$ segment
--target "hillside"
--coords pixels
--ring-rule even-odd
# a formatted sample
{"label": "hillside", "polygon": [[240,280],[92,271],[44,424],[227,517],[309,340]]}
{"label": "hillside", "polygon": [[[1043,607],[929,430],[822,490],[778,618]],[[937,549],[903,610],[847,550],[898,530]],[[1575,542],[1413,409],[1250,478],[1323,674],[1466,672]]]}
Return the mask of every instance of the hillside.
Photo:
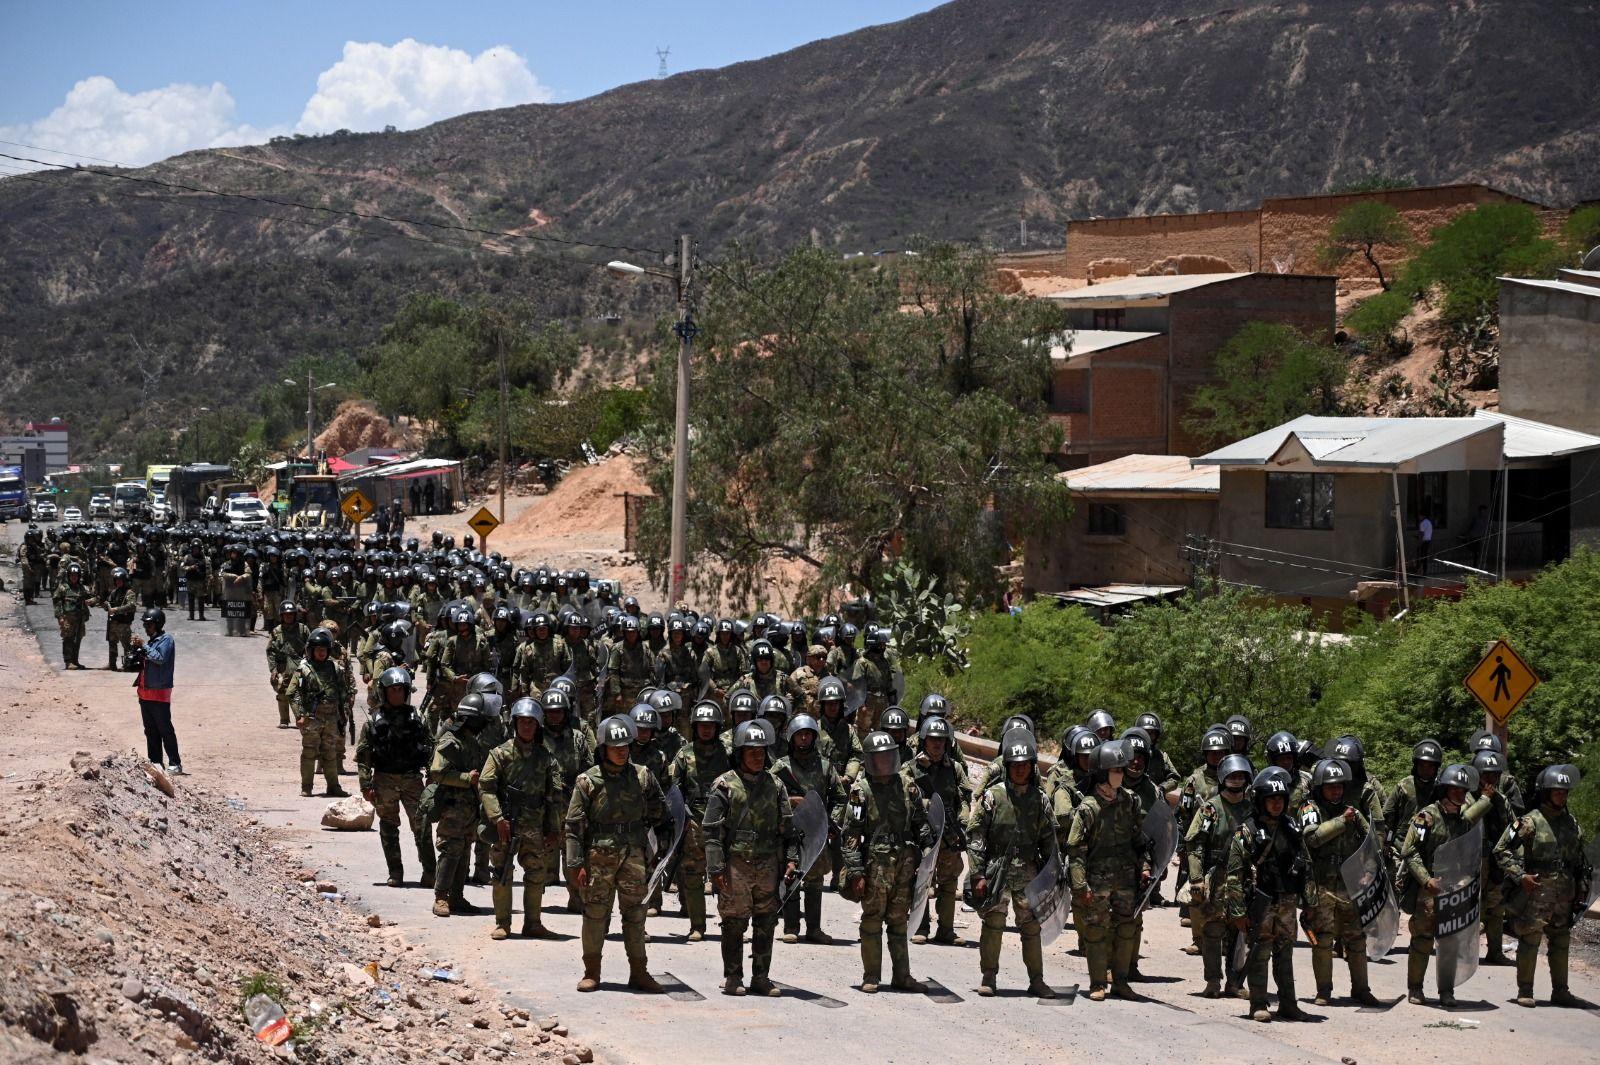
{"label": "hillside", "polygon": [[[1600,195],[1600,133],[1588,104],[1600,89],[1600,51],[1593,31],[1600,2],[1417,0],[1402,4],[1315,0],[1300,3],[1091,0],[957,0],[919,17],[819,42],[762,60],[623,87],[586,100],[470,114],[413,132],[332,136],[186,154],[139,172],[162,180],[435,222],[661,249],[685,227],[710,251],[734,239],[770,251],[810,240],[847,251],[899,246],[913,234],[1014,243],[1018,209],[1026,210],[1035,239],[1056,240],[1069,216],[1220,208],[1323,189],[1373,173],[1425,183],[1476,179],[1552,204]],[[142,403],[237,401],[297,354],[362,347],[411,289],[529,297],[551,316],[661,312],[667,299],[549,257],[556,252],[600,262],[619,252],[566,250],[512,237],[469,252],[450,245],[479,238],[424,226],[343,219],[78,174],[0,180],[0,410],[14,417],[69,416],[100,446],[138,428]]]}

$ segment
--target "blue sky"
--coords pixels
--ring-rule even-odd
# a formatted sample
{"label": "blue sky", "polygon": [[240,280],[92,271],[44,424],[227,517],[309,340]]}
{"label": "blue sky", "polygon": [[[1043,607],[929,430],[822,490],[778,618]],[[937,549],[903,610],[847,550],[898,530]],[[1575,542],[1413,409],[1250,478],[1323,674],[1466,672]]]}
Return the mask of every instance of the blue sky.
{"label": "blue sky", "polygon": [[[799,2],[684,0],[674,4],[590,0],[578,3],[291,0],[254,4],[160,0],[145,3],[0,0],[0,137],[138,163],[209,143],[244,143],[280,132],[420,125],[461,111],[523,102],[572,100],[655,75],[657,46],[671,46],[671,71],[713,67],[772,54],[821,38],[903,18],[937,5],[931,0],[803,0]],[[352,51],[349,42],[377,46]]]}

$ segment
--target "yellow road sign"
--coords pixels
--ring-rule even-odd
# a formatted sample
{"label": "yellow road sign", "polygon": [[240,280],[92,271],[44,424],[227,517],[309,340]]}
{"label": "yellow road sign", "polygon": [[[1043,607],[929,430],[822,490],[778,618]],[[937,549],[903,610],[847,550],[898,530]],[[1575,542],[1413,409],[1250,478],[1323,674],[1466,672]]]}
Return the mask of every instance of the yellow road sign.
{"label": "yellow road sign", "polygon": [[485,507],[481,507],[468,521],[468,525],[478,533],[480,540],[485,538],[501,524],[501,520]]}
{"label": "yellow road sign", "polygon": [[1496,641],[1465,679],[1464,684],[1490,715],[1502,725],[1511,717],[1526,698],[1542,681],[1505,640]]}
{"label": "yellow road sign", "polygon": [[375,507],[369,498],[358,489],[350,492],[344,496],[341,502],[341,509],[345,516],[354,524],[359,524],[366,520],[373,512]]}

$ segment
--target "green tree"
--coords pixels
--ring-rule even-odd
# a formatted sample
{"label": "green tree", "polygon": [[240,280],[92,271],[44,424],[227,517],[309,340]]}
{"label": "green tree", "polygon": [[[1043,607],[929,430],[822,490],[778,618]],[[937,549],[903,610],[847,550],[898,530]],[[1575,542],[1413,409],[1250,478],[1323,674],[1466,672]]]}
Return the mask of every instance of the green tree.
{"label": "green tree", "polygon": [[1391,289],[1366,298],[1347,315],[1344,323],[1346,327],[1362,337],[1386,343],[1393,347],[1395,335],[1402,321],[1412,310],[1413,302],[1410,296],[1400,289]]}
{"label": "green tree", "polygon": [[1461,325],[1486,315],[1493,319],[1497,316],[1499,276],[1551,277],[1562,256],[1558,244],[1543,236],[1539,218],[1529,205],[1510,203],[1482,203],[1432,231],[1430,243],[1413,259],[1405,272],[1404,286],[1411,291],[1424,291],[1436,285],[1442,293],[1441,317],[1449,325]]}
{"label": "green tree", "polygon": [[1355,254],[1361,254],[1374,271],[1382,289],[1387,292],[1391,286],[1376,252],[1380,248],[1401,249],[1409,243],[1409,232],[1394,206],[1375,200],[1360,200],[1342,209],[1331,224],[1322,257],[1331,266],[1338,266]]}
{"label": "green tree", "polygon": [[1570,261],[1577,263],[1590,250],[1600,246],[1600,205],[1592,205],[1575,210],[1563,224],[1562,235],[1570,253]]}
{"label": "green tree", "polygon": [[[871,590],[888,558],[902,556],[963,600],[996,587],[995,565],[1010,555],[1006,538],[1065,515],[1069,500],[1045,459],[1060,446],[1043,401],[1049,366],[1048,339],[1060,326],[1053,308],[996,293],[991,258],[953,247],[929,246],[921,254],[863,270],[819,249],[801,249],[768,269],[737,253],[715,268],[701,303],[693,388],[693,445],[688,522],[690,555],[706,552],[719,560],[735,596],[750,596],[767,562],[778,557],[810,567],[807,598],[816,603],[846,584]],[[658,576],[667,555],[671,490],[670,436],[662,432],[649,442],[657,504],[648,511],[642,531],[647,562]],[[655,383],[659,424],[671,425],[675,361],[662,359]]]}
{"label": "green tree", "polygon": [[1213,382],[1196,389],[1190,400],[1184,424],[1193,433],[1211,442],[1226,442],[1249,436],[1304,414],[1340,414],[1345,409],[1342,394],[1350,373],[1346,357],[1333,347],[1312,341],[1290,326],[1258,322],[1247,323],[1217,354]]}

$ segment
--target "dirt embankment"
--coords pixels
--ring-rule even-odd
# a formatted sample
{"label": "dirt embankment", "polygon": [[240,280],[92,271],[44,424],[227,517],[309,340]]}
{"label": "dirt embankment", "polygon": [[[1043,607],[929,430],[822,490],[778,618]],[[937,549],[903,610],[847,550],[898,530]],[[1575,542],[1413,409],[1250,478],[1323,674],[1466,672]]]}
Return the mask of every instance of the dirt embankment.
{"label": "dirt embankment", "polygon": [[[101,1065],[136,1062],[267,1061],[276,1057],[329,1062],[420,1062],[486,1060],[554,1061],[581,1051],[564,1042],[565,1029],[511,1005],[489,1005],[487,991],[419,974],[436,962],[408,945],[376,915],[364,916],[342,902],[338,884],[322,880],[274,842],[251,818],[182,776],[168,797],[131,753],[95,757],[79,752],[69,770],[8,779],[3,792],[8,813],[0,834],[0,1022],[0,1061],[39,1062],[74,1059]],[[294,1027],[293,1044],[272,1048],[258,1041],[241,1013],[242,988],[250,982],[274,990]]]}

